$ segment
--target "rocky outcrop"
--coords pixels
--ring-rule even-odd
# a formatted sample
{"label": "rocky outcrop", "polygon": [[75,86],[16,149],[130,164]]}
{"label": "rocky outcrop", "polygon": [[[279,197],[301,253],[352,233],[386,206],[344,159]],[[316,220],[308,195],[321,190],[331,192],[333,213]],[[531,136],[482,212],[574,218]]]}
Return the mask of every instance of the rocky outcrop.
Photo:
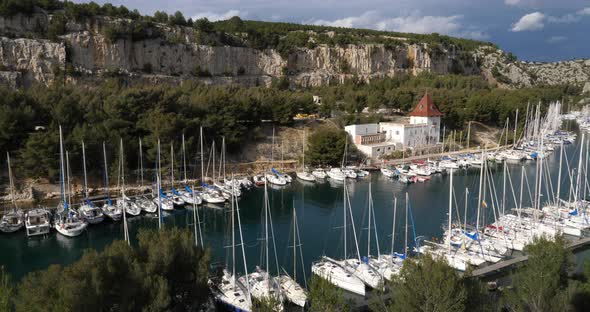
{"label": "rocky outcrop", "polygon": [[482,72],[486,78],[503,86],[512,88],[517,87],[526,87],[536,85],[552,85],[569,84],[582,86],[590,81],[590,60],[580,60],[553,62],[549,63],[535,62],[512,61],[508,57],[502,50],[486,48],[480,48],[474,55],[480,59]]}
{"label": "rocky outcrop", "polygon": [[20,39],[11,39],[4,37],[0,37],[0,63],[4,70],[3,79],[7,80],[9,85],[19,86],[21,83],[27,86],[34,82],[45,84],[50,84],[55,80],[56,76],[63,67],[66,61],[66,49],[64,44],[52,42],[48,40],[18,38]]}
{"label": "rocky outcrop", "polygon": [[140,37],[124,36],[115,38],[106,36],[107,29],[119,27],[130,21],[105,17],[97,17],[78,22],[69,21],[65,26],[66,33],[57,40],[14,38],[28,36],[32,33],[42,34],[48,31],[53,16],[38,12],[30,16],[17,15],[10,18],[0,17],[0,62],[0,83],[13,87],[28,86],[37,83],[48,85],[63,77],[66,83],[91,85],[107,76],[117,75],[126,79],[131,83],[180,83],[185,80],[199,80],[208,84],[231,84],[236,83],[248,86],[270,85],[273,79],[287,78],[292,86],[314,87],[353,78],[365,81],[407,73],[415,75],[423,72],[477,74],[482,74],[490,80],[508,87],[528,86],[540,83],[549,84],[573,83],[578,84],[588,81],[590,61],[576,61],[553,63],[510,62],[504,52],[488,47],[481,48],[474,53],[447,46],[430,47],[426,44],[407,43],[403,42],[394,47],[377,44],[367,44],[336,46],[319,45],[314,48],[295,48],[287,56],[272,49],[262,50],[236,46],[205,45],[195,29],[156,24]]}

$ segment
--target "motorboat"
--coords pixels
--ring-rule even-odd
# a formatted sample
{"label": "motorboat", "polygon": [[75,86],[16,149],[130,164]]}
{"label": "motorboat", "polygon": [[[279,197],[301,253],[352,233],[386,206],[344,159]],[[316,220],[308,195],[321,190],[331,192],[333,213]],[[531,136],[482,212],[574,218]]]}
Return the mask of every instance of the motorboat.
{"label": "motorboat", "polygon": [[124,198],[119,198],[116,203],[116,204],[119,208],[120,209],[125,211],[128,215],[133,216],[137,216],[141,214],[141,208],[132,200],[126,196],[122,197]]}
{"label": "motorboat", "polygon": [[50,213],[47,209],[41,208],[36,208],[31,210],[30,210],[25,213],[25,224],[26,232],[28,237],[43,235],[48,234],[51,228],[50,217]]}
{"label": "motorboat", "polygon": [[391,169],[386,167],[382,167],[380,170],[383,175],[389,178],[393,178],[397,176],[397,171],[395,169]]}

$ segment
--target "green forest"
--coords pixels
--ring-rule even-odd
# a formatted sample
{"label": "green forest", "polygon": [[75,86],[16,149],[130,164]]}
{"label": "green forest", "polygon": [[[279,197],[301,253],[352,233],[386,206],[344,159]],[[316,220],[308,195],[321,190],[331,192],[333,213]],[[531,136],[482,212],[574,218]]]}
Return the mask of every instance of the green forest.
{"label": "green forest", "polygon": [[[143,139],[145,168],[153,166],[156,154],[156,143],[159,137],[164,151],[169,151],[172,143],[179,154],[182,133],[186,136],[188,154],[187,159],[194,162],[197,150],[199,127],[203,126],[206,145],[225,137],[229,153],[236,153],[243,146],[261,139],[261,130],[264,125],[289,126],[293,124],[293,117],[298,113],[316,113],[328,117],[332,116],[338,125],[380,120],[382,115],[362,112],[365,107],[372,109],[383,107],[396,108],[407,113],[427,91],[444,114],[443,125],[450,129],[463,129],[468,121],[475,120],[494,126],[503,126],[507,116],[513,120],[517,108],[523,115],[529,102],[547,104],[551,101],[564,100],[568,103],[582,92],[580,88],[568,86],[549,86],[511,90],[497,89],[479,77],[451,75],[442,76],[426,74],[416,77],[405,76],[373,81],[369,84],[359,83],[352,80],[342,84],[309,89],[291,90],[279,82],[270,87],[209,86],[193,81],[186,82],[179,86],[163,85],[128,86],[119,78],[110,78],[94,88],[74,86],[38,86],[28,89],[16,90],[0,87],[0,152],[11,152],[17,178],[32,177],[56,178],[58,167],[58,126],[63,126],[66,148],[70,152],[73,168],[81,168],[81,142],[85,141],[90,172],[102,172],[102,141],[106,142],[109,161],[115,162],[119,139],[124,140],[127,168],[138,168],[138,140]],[[313,104],[312,95],[320,95],[324,103],[320,106]],[[34,131],[37,126],[45,127],[45,131]]]}

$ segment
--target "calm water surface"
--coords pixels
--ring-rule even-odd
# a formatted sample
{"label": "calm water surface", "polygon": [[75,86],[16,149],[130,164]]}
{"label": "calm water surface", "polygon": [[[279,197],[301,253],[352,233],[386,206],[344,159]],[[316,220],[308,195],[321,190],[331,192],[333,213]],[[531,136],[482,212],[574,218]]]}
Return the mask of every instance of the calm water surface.
{"label": "calm water surface", "polygon": [[[435,175],[430,182],[403,185],[376,172],[367,179],[347,182],[351,200],[357,238],[361,255],[367,255],[367,208],[369,185],[372,189],[380,252],[390,252],[394,196],[398,199],[397,227],[395,237],[396,250],[401,251],[404,238],[404,226],[405,192],[409,195],[411,212],[409,234],[409,240],[412,247],[415,234],[430,239],[441,235],[447,219],[450,175]],[[291,185],[281,188],[269,188],[270,199],[278,265],[289,272],[293,271],[292,236],[292,207],[296,206],[302,243],[305,273],[309,276],[311,263],[324,255],[343,257],[343,184],[331,182],[316,184],[305,184],[295,180]],[[108,221],[102,224],[89,226],[87,233],[75,238],[66,238],[53,232],[46,238],[27,239],[23,231],[12,235],[0,235],[0,263],[18,280],[29,272],[46,268],[52,264],[68,264],[80,258],[85,249],[102,249],[114,240],[123,238],[122,224]],[[264,189],[258,188],[245,193],[239,203],[249,271],[264,260],[261,247],[264,227],[262,215]],[[229,252],[229,207],[210,208],[206,206],[200,209],[205,244],[212,249],[215,263],[227,263]],[[474,223],[479,181],[479,168],[456,170],[454,177],[455,200],[459,206],[452,208],[463,217],[465,202],[465,188],[469,188],[468,223]],[[530,190],[534,193],[534,177],[536,162],[530,161],[519,164],[507,164],[514,189],[514,196],[509,183],[505,209],[513,208],[519,197],[522,164],[530,182]],[[191,228],[193,215],[191,210],[179,210],[165,217],[165,225]],[[133,242],[140,228],[158,228],[157,218],[146,216],[129,219],[129,228]],[[502,202],[502,164],[492,164],[491,168],[499,202]],[[547,160],[554,188],[556,186],[559,158],[558,149]],[[564,148],[569,156],[570,168],[577,167],[579,149],[578,142]],[[348,229],[348,255],[353,257],[356,253],[351,225]],[[564,175],[562,179],[562,198],[568,198],[569,182]],[[492,220],[492,200],[488,192],[486,218]],[[525,186],[523,204],[531,203],[528,190]],[[276,272],[275,257],[271,250],[271,271]],[[377,254],[377,247],[373,236],[371,254]],[[298,279],[302,280],[302,266],[298,263]],[[238,271],[244,272],[241,259],[238,263]],[[549,197],[544,193],[544,201]],[[239,248],[237,254],[241,258]]]}

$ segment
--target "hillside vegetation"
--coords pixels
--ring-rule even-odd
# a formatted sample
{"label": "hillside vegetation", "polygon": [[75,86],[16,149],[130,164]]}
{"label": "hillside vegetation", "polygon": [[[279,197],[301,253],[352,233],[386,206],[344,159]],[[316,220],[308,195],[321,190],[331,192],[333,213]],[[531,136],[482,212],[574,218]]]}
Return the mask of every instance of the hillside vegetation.
{"label": "hillside vegetation", "polygon": [[[66,148],[70,151],[74,176],[81,167],[81,140],[86,141],[88,164],[101,164],[101,143],[106,140],[108,157],[115,165],[119,139],[124,139],[128,168],[138,168],[138,138],[144,138],[144,164],[153,164],[156,154],[156,141],[161,138],[163,151],[169,151],[171,143],[179,152],[181,134],[186,134],[189,163],[194,163],[197,150],[199,126],[204,126],[206,145],[215,140],[219,143],[224,135],[230,153],[238,151],[246,144],[258,140],[264,119],[276,125],[291,125],[296,113],[317,113],[327,116],[335,113],[337,123],[346,124],[380,120],[381,115],[360,113],[366,107],[373,109],[381,107],[397,108],[404,112],[409,111],[427,91],[444,114],[443,125],[450,129],[461,129],[470,119],[502,127],[507,116],[514,120],[515,110],[520,108],[521,116],[527,110],[527,103],[547,103],[557,100],[569,100],[580,92],[579,88],[567,86],[550,86],[512,90],[503,90],[492,87],[480,77],[422,74],[417,77],[405,76],[374,81],[369,84],[350,81],[337,85],[291,91],[279,82],[270,88],[262,87],[248,88],[236,86],[208,86],[193,82],[186,82],[179,86],[162,85],[126,86],[121,79],[111,78],[92,89],[70,86],[38,87],[22,90],[0,89],[0,151],[10,151],[18,169],[14,172],[20,177],[56,177],[58,166],[58,125],[62,125],[66,139]],[[322,95],[323,103],[320,107],[313,104],[312,95]],[[33,132],[34,127],[40,125],[46,127],[46,132]],[[90,170],[99,173],[103,165],[91,165]]]}

